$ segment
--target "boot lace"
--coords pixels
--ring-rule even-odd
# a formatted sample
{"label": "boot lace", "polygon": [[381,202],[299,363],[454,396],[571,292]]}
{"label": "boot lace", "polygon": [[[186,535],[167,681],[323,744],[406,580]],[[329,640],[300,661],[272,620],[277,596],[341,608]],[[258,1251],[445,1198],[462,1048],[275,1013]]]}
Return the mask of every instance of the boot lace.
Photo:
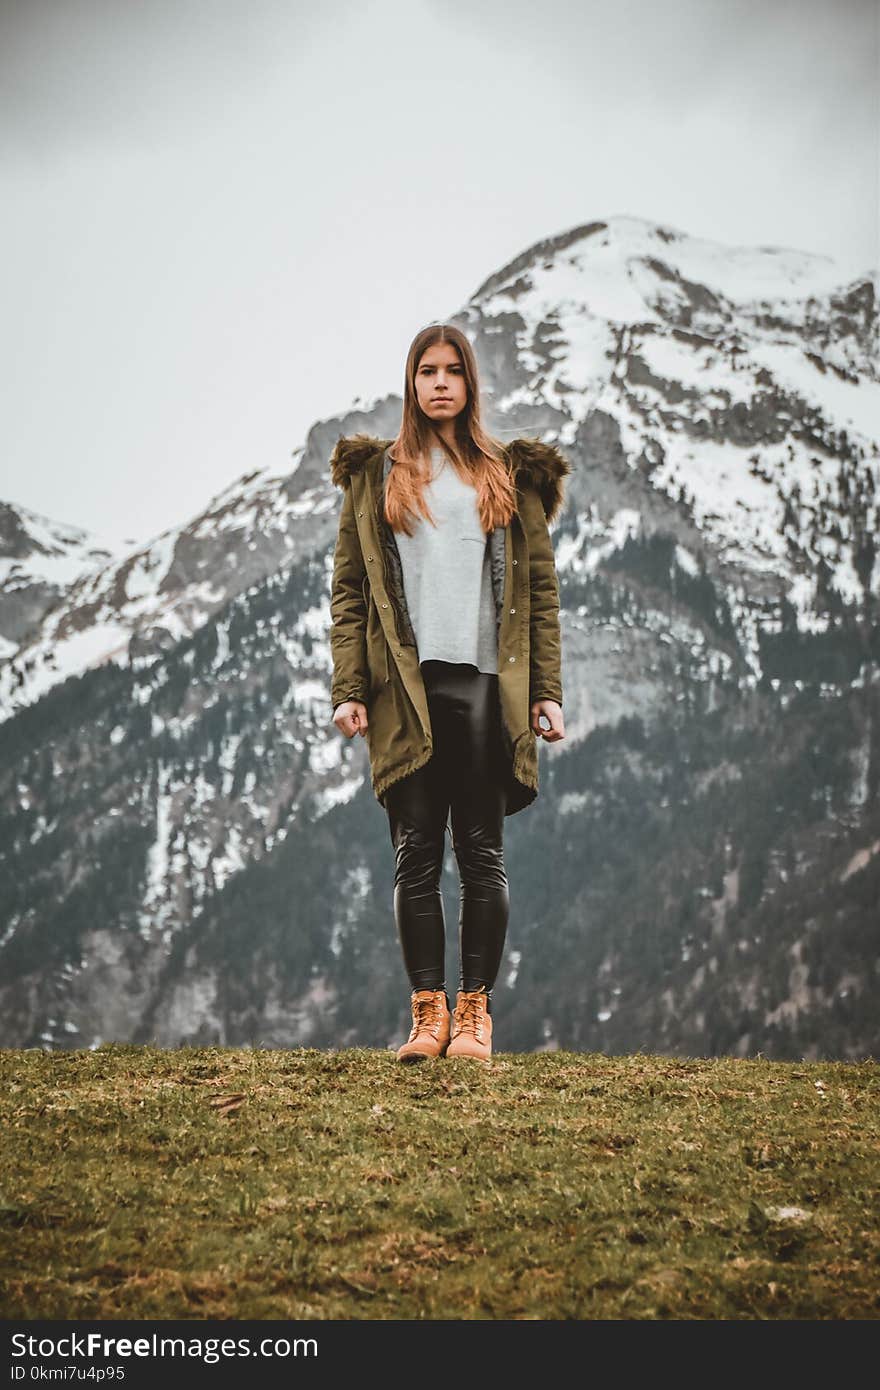
{"label": "boot lace", "polygon": [[482,1041],[486,1006],[486,995],[480,992],[462,994],[456,1004],[454,1015],[460,1032],[472,1034],[478,1041]]}
{"label": "boot lace", "polygon": [[412,1001],[413,1019],[410,1041],[414,1040],[417,1035],[422,1032],[429,1032],[435,1034],[441,1026],[443,1015],[444,996],[442,992],[435,992],[428,996],[414,996]]}

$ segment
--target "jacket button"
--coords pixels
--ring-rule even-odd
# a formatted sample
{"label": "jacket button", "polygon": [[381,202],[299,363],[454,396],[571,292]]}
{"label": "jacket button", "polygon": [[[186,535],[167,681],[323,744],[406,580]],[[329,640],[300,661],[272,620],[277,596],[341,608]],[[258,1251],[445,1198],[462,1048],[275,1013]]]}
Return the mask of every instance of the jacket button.
{"label": "jacket button", "polygon": [[383,609],[387,609],[388,605],[387,603],[383,602],[381,605]]}
{"label": "jacket button", "polygon": [[372,562],[373,558],[372,554],[367,557],[368,562]]}
{"label": "jacket button", "polygon": [[509,658],[509,662],[511,663],[515,662],[515,656],[510,656]]}
{"label": "jacket button", "polygon": [[518,561],[515,557],[512,561],[513,565],[517,565],[518,563]]}
{"label": "jacket button", "polygon": [[516,612],[515,606],[514,608],[511,608],[510,611],[511,614],[515,614]]}
{"label": "jacket button", "polygon": [[364,514],[362,510],[358,513],[358,517],[360,517],[362,518]]}

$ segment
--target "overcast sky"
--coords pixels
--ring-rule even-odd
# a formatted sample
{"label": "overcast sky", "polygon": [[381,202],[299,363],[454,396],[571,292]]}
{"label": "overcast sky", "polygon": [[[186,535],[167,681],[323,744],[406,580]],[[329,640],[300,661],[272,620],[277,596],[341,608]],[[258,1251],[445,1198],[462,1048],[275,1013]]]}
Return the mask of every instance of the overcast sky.
{"label": "overcast sky", "polygon": [[310,425],[377,394],[401,390],[405,351],[419,327],[455,312],[487,276],[534,241],[587,221],[628,213],[728,243],[795,247],[838,256],[846,278],[880,262],[877,0],[359,0],[0,0],[0,393],[0,497],[108,537],[146,539],[186,519],[235,478],[257,467],[283,473]]}

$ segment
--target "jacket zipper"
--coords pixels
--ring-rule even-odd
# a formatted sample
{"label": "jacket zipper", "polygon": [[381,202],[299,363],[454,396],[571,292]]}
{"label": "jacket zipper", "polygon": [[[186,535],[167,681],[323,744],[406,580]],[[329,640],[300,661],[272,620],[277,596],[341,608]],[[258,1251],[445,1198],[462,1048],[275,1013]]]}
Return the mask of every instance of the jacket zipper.
{"label": "jacket zipper", "polygon": [[[384,626],[380,623],[380,629],[382,634],[383,644],[384,678],[386,684],[390,681],[390,675],[388,657],[388,645],[387,638],[384,631]],[[369,604],[374,601],[369,583],[368,575],[365,575],[362,582],[362,592],[368,619],[369,617]]]}

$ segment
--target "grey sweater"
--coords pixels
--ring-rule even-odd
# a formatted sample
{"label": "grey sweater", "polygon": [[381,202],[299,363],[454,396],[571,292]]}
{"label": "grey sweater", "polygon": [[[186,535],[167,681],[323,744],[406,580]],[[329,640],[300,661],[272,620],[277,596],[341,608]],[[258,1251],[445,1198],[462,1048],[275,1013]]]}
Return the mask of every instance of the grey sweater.
{"label": "grey sweater", "polygon": [[486,673],[498,674],[496,619],[487,536],[480,525],[476,489],[461,480],[439,446],[431,450],[432,480],[425,486],[425,499],[437,526],[420,517],[412,537],[399,530],[394,533],[401,561],[405,596],[416,637],[419,662],[430,659],[469,664]]}

